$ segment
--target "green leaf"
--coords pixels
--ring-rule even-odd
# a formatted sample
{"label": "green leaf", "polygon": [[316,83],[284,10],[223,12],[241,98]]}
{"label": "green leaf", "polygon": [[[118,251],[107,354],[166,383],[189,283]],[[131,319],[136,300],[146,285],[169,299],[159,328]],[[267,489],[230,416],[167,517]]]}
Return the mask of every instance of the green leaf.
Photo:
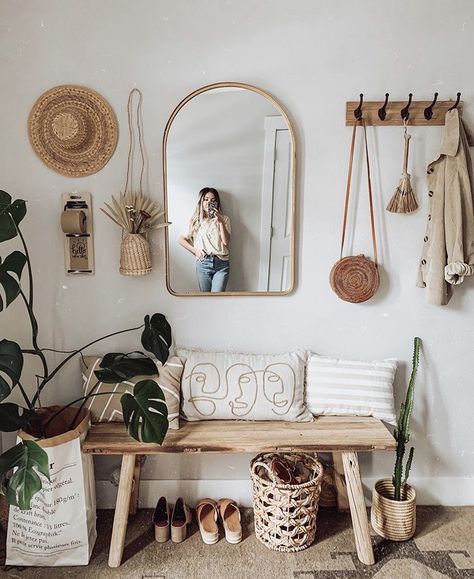
{"label": "green leaf", "polygon": [[145,442],[162,444],[168,429],[168,413],[164,395],[162,390],[156,382],[152,380],[144,380],[137,383],[134,388],[133,395],[126,393],[121,398],[121,402],[124,420],[129,432],[130,436],[138,441]]}
{"label": "green leaf", "polygon": [[16,225],[18,226],[25,216],[27,211],[26,204],[24,200],[19,199],[14,201],[7,210],[11,215]]}
{"label": "green leaf", "polygon": [[[4,339],[0,341],[0,401],[4,400],[9,395],[12,388],[17,384],[20,379],[23,366],[23,355],[20,347],[17,343]],[[7,375],[11,381],[11,385],[2,377],[2,373]]]}
{"label": "green leaf", "polygon": [[147,376],[159,374],[157,368],[154,362],[149,358],[143,356],[139,357],[131,357],[127,354],[119,353],[108,353],[102,360],[99,366],[101,369],[94,372],[99,381],[105,383],[118,383],[133,377],[143,375]]}
{"label": "green leaf", "polygon": [[165,363],[169,355],[169,349],[172,343],[171,328],[164,315],[155,313],[151,318],[147,315],[144,320],[145,324],[141,339],[141,343],[146,350],[153,353],[158,360],[163,364]]}
{"label": "green leaf", "polygon": [[[23,427],[31,420],[37,417],[37,413],[33,410],[25,409],[13,403],[2,403],[0,406],[0,431],[5,432],[14,432]],[[24,411],[20,415],[20,410]]]}
{"label": "green leaf", "polygon": [[0,242],[12,239],[17,235],[17,229],[13,220],[10,214],[6,213],[0,213]]}
{"label": "green leaf", "polygon": [[13,505],[17,506],[22,510],[29,510],[31,507],[31,501],[33,497],[42,487],[42,483],[38,473],[42,474],[50,481],[49,471],[48,456],[46,452],[33,441],[26,440],[21,442],[1,455],[0,458],[0,478],[3,478],[10,469],[17,468],[9,482],[7,496],[8,502]]}
{"label": "green leaf", "polygon": [[0,190],[0,211],[2,211],[3,207],[11,204],[12,198],[8,193],[2,190]]}
{"label": "green leaf", "polygon": [[[0,283],[3,287],[6,298],[6,307],[8,307],[16,298],[20,293],[20,280],[23,269],[27,261],[26,255],[19,251],[14,251],[2,262],[0,257]],[[3,311],[3,301],[0,296],[0,311]],[[14,273],[18,279],[16,279],[10,275],[10,272]]]}
{"label": "green leaf", "polygon": [[12,202],[11,196],[6,192],[0,190],[0,242],[14,238],[17,234],[17,227],[26,214],[26,204],[24,200],[16,200]]}

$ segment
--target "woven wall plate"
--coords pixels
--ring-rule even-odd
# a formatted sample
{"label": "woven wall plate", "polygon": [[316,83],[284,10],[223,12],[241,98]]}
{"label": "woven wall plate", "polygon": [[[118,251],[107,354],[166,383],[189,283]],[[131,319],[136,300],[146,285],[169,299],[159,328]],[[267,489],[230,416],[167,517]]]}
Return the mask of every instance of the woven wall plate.
{"label": "woven wall plate", "polygon": [[36,153],[47,166],[63,175],[71,177],[81,177],[96,173],[106,165],[115,151],[118,138],[118,124],[114,111],[108,103],[100,94],[85,87],[72,85],[61,85],[53,88],[42,94],[33,106],[28,119],[28,131],[31,144]]}
{"label": "woven wall plate", "polygon": [[356,256],[348,256],[341,259],[335,263],[330,272],[330,283],[332,288],[339,298],[345,301],[353,303],[361,303],[366,301],[374,295],[379,286],[379,274],[377,265],[363,254]]}

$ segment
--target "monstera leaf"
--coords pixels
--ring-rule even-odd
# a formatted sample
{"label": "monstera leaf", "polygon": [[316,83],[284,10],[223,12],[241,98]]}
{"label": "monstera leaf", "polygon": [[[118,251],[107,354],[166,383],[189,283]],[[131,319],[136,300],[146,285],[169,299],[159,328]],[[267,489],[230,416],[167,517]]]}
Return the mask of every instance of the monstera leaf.
{"label": "monstera leaf", "polygon": [[[16,404],[12,403],[4,403],[0,405],[0,431],[5,432],[14,432],[23,427],[31,420],[37,417],[37,413],[32,410],[24,409]],[[24,411],[20,415],[20,410]]]}
{"label": "monstera leaf", "polygon": [[10,469],[17,468],[9,482],[7,494],[7,499],[10,504],[17,506],[22,510],[30,510],[32,497],[42,488],[42,483],[38,473],[42,474],[50,481],[48,459],[47,453],[33,441],[25,440],[7,451],[0,456],[0,480]]}
{"label": "monstera leaf", "polygon": [[169,349],[172,343],[171,328],[164,315],[154,313],[151,318],[147,315],[144,320],[145,324],[141,339],[142,345],[147,351],[152,352],[163,365],[169,357]]}
{"label": "monstera leaf", "polygon": [[152,380],[143,380],[136,384],[133,391],[133,395],[126,393],[121,398],[121,402],[124,420],[129,432],[130,436],[139,441],[145,442],[162,444],[168,429],[168,413],[163,392],[156,382]]}
{"label": "monstera leaf", "polygon": [[[6,257],[2,264],[1,256],[0,259],[0,283],[3,287],[5,295],[6,301],[5,307],[8,307],[16,298],[20,293],[20,280],[23,268],[27,260],[26,256],[21,251],[15,251]],[[4,310],[3,300],[0,295],[0,311]],[[11,274],[12,273],[16,274],[17,280]]]}
{"label": "monstera leaf", "polygon": [[[152,359],[143,356],[139,357],[132,357],[128,354],[118,353],[110,353],[104,356],[99,366],[101,368],[94,372],[99,381],[105,383],[118,383],[133,377],[143,375],[145,376],[156,375],[158,371],[156,366]],[[139,352],[135,352],[131,354],[139,354]]]}
{"label": "monstera leaf", "polygon": [[0,242],[14,238],[17,234],[17,227],[26,214],[26,204],[24,200],[15,200],[12,204],[12,198],[7,192],[0,190]]}
{"label": "monstera leaf", "polygon": [[[11,390],[18,382],[20,378],[23,366],[23,355],[20,346],[14,342],[4,339],[0,341],[0,401],[4,400],[9,395]],[[3,374],[7,375],[11,381],[11,385],[10,386],[2,375]]]}

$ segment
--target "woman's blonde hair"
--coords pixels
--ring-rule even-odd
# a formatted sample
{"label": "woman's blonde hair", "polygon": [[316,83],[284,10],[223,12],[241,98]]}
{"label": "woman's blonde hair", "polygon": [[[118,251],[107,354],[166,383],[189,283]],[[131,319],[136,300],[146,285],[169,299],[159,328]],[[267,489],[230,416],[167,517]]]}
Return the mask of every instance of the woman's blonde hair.
{"label": "woman's blonde hair", "polygon": [[188,237],[189,239],[193,239],[196,233],[199,228],[204,217],[204,211],[203,204],[206,193],[212,193],[214,196],[217,203],[217,209],[221,209],[220,197],[218,191],[214,188],[204,187],[206,188],[201,189],[198,196],[198,201],[194,212],[191,218],[190,223]]}

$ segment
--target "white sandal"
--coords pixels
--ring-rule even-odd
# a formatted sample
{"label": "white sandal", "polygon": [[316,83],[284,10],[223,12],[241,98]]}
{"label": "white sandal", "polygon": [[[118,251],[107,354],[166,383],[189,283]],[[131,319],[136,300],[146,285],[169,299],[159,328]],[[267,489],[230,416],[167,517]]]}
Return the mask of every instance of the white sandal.
{"label": "white sandal", "polygon": [[236,544],[241,542],[242,538],[241,515],[236,502],[231,499],[224,498],[219,500],[217,504],[221,518],[222,518],[226,541],[232,544]]}
{"label": "white sandal", "polygon": [[218,514],[216,502],[211,499],[207,498],[199,501],[196,506],[196,515],[203,542],[210,545],[215,544],[218,540],[218,529],[217,522]]}

